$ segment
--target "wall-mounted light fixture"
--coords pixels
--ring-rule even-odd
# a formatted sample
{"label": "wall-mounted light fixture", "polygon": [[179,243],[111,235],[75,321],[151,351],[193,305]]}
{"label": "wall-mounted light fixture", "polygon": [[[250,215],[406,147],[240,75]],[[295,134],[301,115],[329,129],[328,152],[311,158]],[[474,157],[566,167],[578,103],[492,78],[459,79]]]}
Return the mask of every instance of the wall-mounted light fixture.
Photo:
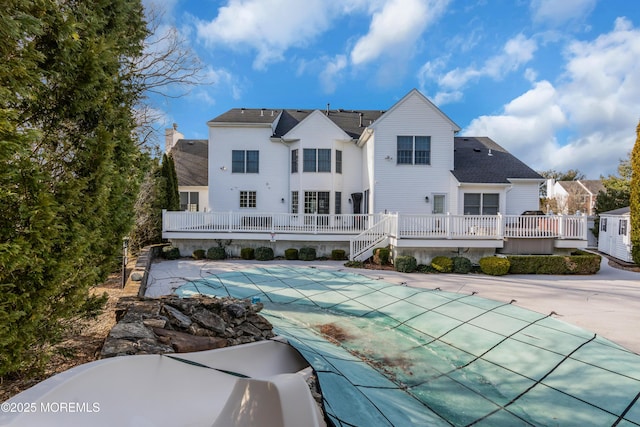
{"label": "wall-mounted light fixture", "polygon": [[221,166],[220,169],[222,171],[226,171],[227,170],[226,166]]}
{"label": "wall-mounted light fixture", "polygon": [[429,203],[429,197],[427,196],[425,196],[425,202],[428,203]]}
{"label": "wall-mounted light fixture", "polygon": [[352,203],[352,199],[350,197],[348,200],[349,205],[350,204]]}
{"label": "wall-mounted light fixture", "polygon": [[385,158],[385,160],[389,160],[389,161],[393,159],[390,155],[387,155]]}
{"label": "wall-mounted light fixture", "polygon": [[283,198],[281,198],[281,203],[284,204],[285,203],[285,199]]}

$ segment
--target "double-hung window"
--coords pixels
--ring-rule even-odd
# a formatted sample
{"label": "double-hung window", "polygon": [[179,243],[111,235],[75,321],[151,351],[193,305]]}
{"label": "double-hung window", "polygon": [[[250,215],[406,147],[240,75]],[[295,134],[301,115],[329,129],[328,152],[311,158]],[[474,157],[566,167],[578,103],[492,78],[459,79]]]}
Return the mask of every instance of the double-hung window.
{"label": "double-hung window", "polygon": [[259,173],[259,150],[232,150],[232,173]]}
{"label": "double-hung window", "polygon": [[303,172],[331,172],[331,149],[303,149]]}
{"label": "double-hung window", "polygon": [[621,235],[626,236],[627,232],[627,220],[625,219],[621,219],[619,223],[619,227],[618,234]]}
{"label": "double-hung window", "polygon": [[298,171],[298,149],[295,149],[291,151],[291,173],[297,173]]}
{"label": "double-hung window", "polygon": [[335,163],[335,167],[336,173],[342,174],[342,151],[340,150],[336,150]]}
{"label": "double-hung window", "polygon": [[397,136],[397,164],[430,165],[430,136]]}

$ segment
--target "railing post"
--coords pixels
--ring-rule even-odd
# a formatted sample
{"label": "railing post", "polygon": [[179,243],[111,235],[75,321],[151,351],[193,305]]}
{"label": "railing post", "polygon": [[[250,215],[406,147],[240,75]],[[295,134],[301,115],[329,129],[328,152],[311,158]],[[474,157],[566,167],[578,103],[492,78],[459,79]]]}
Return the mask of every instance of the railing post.
{"label": "railing post", "polygon": [[451,225],[452,227],[451,220],[451,216],[450,212],[447,212],[446,217],[446,237],[447,239],[451,239],[452,238],[452,234]]}
{"label": "railing post", "polygon": [[582,234],[583,240],[588,241],[588,216],[584,213],[582,213]]}
{"label": "railing post", "polygon": [[313,214],[314,221],[313,226],[313,233],[316,234],[318,233],[318,216],[317,212]]}
{"label": "railing post", "polygon": [[164,209],[162,211],[162,232],[163,232],[167,231],[166,218],[166,213],[167,211],[168,210]]}
{"label": "railing post", "polygon": [[565,219],[566,217],[563,213],[562,215],[558,215],[558,236],[561,240],[565,238],[565,230],[564,232],[565,226]]}
{"label": "railing post", "polygon": [[497,215],[498,216],[496,234],[497,234],[496,238],[500,239],[504,238],[503,234],[503,230],[505,227],[505,223],[504,225],[505,219],[504,217],[499,211]]}
{"label": "railing post", "polygon": [[228,232],[231,233],[232,231],[232,219],[233,211],[229,211],[228,224]]}

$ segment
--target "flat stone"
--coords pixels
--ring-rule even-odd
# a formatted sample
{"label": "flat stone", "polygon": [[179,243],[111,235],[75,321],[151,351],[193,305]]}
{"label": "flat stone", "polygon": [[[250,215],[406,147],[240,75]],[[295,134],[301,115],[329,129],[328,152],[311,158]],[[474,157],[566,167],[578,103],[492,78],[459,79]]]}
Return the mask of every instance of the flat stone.
{"label": "flat stone", "polygon": [[138,347],[139,353],[154,354],[158,354],[173,353],[175,352],[172,346],[167,344],[164,344],[156,340],[143,339],[138,342]]}
{"label": "flat stone", "polygon": [[164,305],[163,309],[169,318],[170,323],[183,329],[186,329],[190,327],[192,323],[192,320],[188,316],[184,314],[179,310],[169,305]]}
{"label": "flat stone", "polygon": [[144,275],[138,272],[135,272],[131,274],[131,280],[134,281],[138,282],[142,281]]}
{"label": "flat stone", "polygon": [[225,307],[226,311],[232,316],[236,318],[240,318],[244,316],[246,314],[247,310],[242,305],[234,303],[235,304],[230,304]]}
{"label": "flat stone", "polygon": [[189,333],[196,336],[215,336],[214,332],[208,329],[204,328],[200,326],[196,323],[192,323],[188,330]]}
{"label": "flat stone", "polygon": [[176,353],[182,353],[207,350],[226,347],[227,343],[227,340],[223,338],[196,336],[177,331],[172,331],[158,328],[153,330],[157,335],[169,338],[172,347]]}
{"label": "flat stone", "polygon": [[237,327],[239,330],[243,331],[245,335],[247,335],[255,337],[262,337],[262,330],[253,325],[249,323],[245,323]]}
{"label": "flat stone", "polygon": [[192,319],[202,326],[215,332],[219,334],[224,334],[226,328],[226,324],[222,318],[216,314],[210,311],[204,310],[199,310],[192,315]]}
{"label": "flat stone", "polygon": [[151,318],[147,319],[144,319],[143,322],[144,325],[151,328],[165,328],[165,327],[167,323],[167,319],[165,318]]}
{"label": "flat stone", "polygon": [[147,338],[154,339],[155,337],[152,331],[146,327],[140,322],[127,323],[121,322],[115,325],[111,330],[108,337],[115,339],[123,339],[134,340]]}
{"label": "flat stone", "polygon": [[137,353],[137,346],[135,342],[127,340],[121,339],[107,339],[104,344],[101,350],[100,357],[105,358],[126,355],[131,355]]}

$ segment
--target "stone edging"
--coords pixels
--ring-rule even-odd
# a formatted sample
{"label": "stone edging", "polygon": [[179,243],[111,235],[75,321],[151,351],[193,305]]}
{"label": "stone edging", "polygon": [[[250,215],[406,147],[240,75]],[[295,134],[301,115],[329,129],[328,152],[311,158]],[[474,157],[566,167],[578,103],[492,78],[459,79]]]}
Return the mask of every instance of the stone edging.
{"label": "stone edging", "polygon": [[148,277],[152,261],[160,255],[162,248],[168,244],[157,244],[155,245],[150,245],[143,248],[138,255],[134,269],[131,272],[128,277],[124,288],[126,295],[136,295],[140,297],[143,297],[146,291]]}

